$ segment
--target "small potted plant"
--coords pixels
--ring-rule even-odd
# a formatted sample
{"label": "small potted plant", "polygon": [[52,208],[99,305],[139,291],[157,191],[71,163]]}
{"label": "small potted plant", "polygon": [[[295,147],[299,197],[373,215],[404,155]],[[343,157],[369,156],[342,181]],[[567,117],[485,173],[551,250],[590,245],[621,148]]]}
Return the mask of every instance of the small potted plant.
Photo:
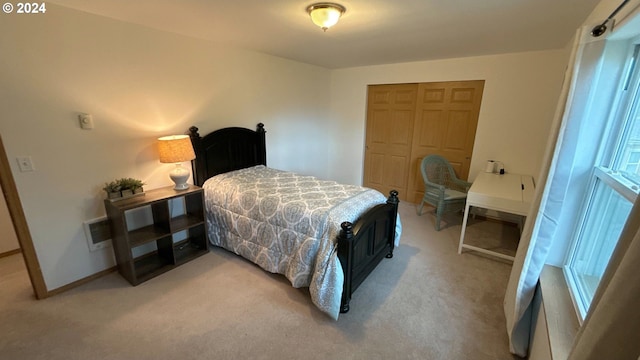
{"label": "small potted plant", "polygon": [[107,198],[113,200],[117,200],[126,198],[137,194],[141,194],[144,192],[143,187],[144,183],[140,180],[132,178],[122,178],[104,184],[103,190],[107,193]]}
{"label": "small potted plant", "polygon": [[106,185],[102,188],[106,192],[108,200],[109,199],[116,199],[121,197],[122,196],[121,191],[121,187],[118,181],[113,181],[109,182],[104,184]]}
{"label": "small potted plant", "polygon": [[143,187],[144,183],[140,180],[132,178],[123,178],[118,181],[121,187],[122,196],[124,197],[143,192]]}
{"label": "small potted plant", "polygon": [[133,179],[132,180],[132,186],[134,194],[143,193],[144,191],[143,186],[145,185],[141,180]]}

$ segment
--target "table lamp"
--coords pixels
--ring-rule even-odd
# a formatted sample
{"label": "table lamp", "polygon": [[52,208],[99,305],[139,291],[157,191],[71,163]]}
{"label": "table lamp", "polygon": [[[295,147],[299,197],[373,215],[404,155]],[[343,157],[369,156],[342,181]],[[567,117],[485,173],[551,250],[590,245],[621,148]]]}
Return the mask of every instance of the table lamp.
{"label": "table lamp", "polygon": [[161,163],[176,163],[176,168],[170,172],[170,177],[175,184],[174,190],[185,190],[189,188],[189,186],[186,182],[190,175],[190,171],[182,167],[182,162],[189,161],[195,159],[195,155],[190,137],[187,135],[172,135],[158,138],[159,159]]}

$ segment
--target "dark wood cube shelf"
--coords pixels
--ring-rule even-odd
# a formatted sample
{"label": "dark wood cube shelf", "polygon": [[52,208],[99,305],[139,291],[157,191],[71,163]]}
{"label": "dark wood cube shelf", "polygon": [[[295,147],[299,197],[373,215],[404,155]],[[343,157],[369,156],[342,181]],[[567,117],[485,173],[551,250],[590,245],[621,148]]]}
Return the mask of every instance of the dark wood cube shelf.
{"label": "dark wood cube shelf", "polygon": [[[205,229],[203,188],[191,186],[186,190],[177,191],[171,186],[147,191],[144,195],[116,201],[106,199],[104,202],[111,229],[113,245],[119,273],[134,286],[172,269],[209,252]],[[128,212],[150,212],[151,224],[135,224],[136,221],[128,220]],[[183,211],[178,215],[172,217],[173,201],[181,201]],[[138,256],[136,249],[149,250]],[[182,237],[176,241],[176,237]]]}

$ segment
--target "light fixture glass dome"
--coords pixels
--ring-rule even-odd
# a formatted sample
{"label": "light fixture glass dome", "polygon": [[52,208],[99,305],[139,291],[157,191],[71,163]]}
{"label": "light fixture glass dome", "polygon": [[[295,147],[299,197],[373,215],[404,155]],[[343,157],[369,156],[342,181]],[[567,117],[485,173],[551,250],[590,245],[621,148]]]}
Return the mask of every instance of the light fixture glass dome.
{"label": "light fixture glass dome", "polygon": [[325,31],[336,24],[341,16],[346,10],[343,6],[333,3],[317,3],[309,6],[307,9],[313,23],[320,27]]}

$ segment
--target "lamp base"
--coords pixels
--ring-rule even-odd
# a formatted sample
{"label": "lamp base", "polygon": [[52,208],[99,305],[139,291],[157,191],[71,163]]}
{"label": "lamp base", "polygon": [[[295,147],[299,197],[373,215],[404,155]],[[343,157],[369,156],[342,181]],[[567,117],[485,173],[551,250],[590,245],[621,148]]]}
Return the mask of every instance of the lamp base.
{"label": "lamp base", "polygon": [[190,176],[190,172],[187,169],[183,168],[181,163],[177,163],[175,169],[171,171],[169,175],[171,179],[175,184],[174,190],[185,190],[189,189],[189,184],[186,183]]}

